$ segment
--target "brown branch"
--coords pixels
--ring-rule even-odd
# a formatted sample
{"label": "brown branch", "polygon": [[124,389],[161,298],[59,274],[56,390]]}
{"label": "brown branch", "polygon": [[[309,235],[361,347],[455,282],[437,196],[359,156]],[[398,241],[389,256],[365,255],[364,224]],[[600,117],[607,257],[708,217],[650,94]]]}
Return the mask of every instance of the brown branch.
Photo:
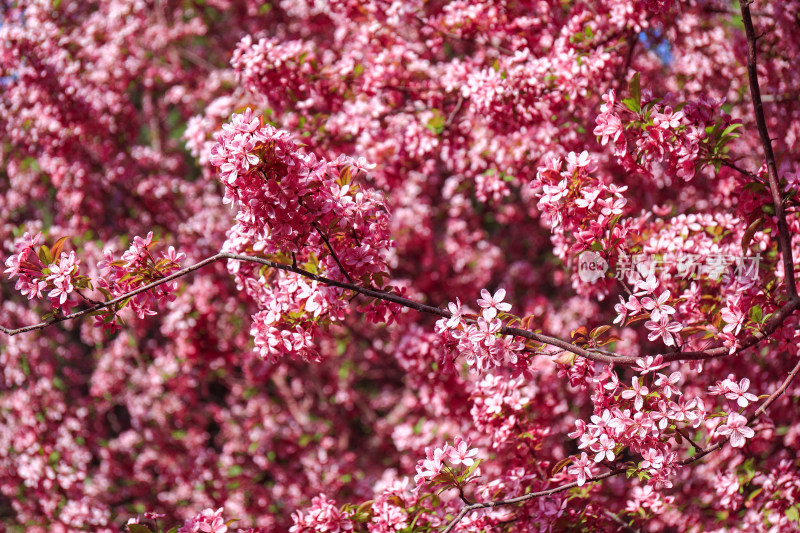
{"label": "brown branch", "polygon": [[782,193],[778,179],[777,168],[771,142],[766,123],[757,75],[756,54],[756,37],[749,7],[750,2],[746,0],[739,0],[747,41],[747,64],[749,83],[757,127],[761,140],[767,165],[770,190],[776,213],[779,234],[778,238],[782,254],[785,281],[790,301],[798,299],[794,273],[793,257],[791,246],[791,239],[782,200]]}
{"label": "brown branch", "polygon": [[626,523],[626,522],[614,513],[608,510],[604,510],[604,514],[622,527],[623,530],[632,531],[636,533],[640,533],[640,529],[634,528]]}
{"label": "brown branch", "polygon": [[[707,6],[702,9],[706,12],[718,14],[735,15],[739,15],[739,12],[733,9],[718,8],[711,6]],[[752,13],[752,16],[770,18],[775,18],[774,14],[768,13],[760,12]]]}
{"label": "brown branch", "polygon": [[[492,508],[522,503],[538,497],[549,496],[569,489],[577,486],[577,482],[569,483],[545,490],[526,494],[521,496],[500,500],[485,502],[477,502],[469,505],[465,505],[451,522],[446,527],[442,533],[447,533],[451,532],[461,519],[470,512],[475,510]],[[625,469],[616,469],[585,480],[588,483],[598,481],[624,473]]]}
{"label": "brown branch", "polygon": [[693,447],[701,452],[705,451],[703,447],[694,442],[689,436],[689,435],[682,430],[680,428],[676,427],[676,432],[679,434],[690,443]]}
{"label": "brown branch", "polygon": [[[292,265],[279,263],[262,258],[222,252],[188,267],[124,294],[116,298],[67,315],[60,316],[44,322],[15,329],[11,329],[0,325],[0,331],[10,336],[31,331],[43,329],[57,323],[82,317],[99,310],[111,307],[127,299],[152,289],[162,284],[184,276],[203,267],[222,259],[227,259],[261,264],[284,271],[291,272],[329,286],[338,287],[365,296],[382,300],[421,312],[449,319],[451,315],[448,310],[420,303],[389,292],[360,286],[353,283],[338,281],[318,275],[297,267],[294,259]],[[622,356],[593,349],[584,349],[560,338],[513,327],[504,326],[498,331],[502,334],[516,336],[561,349],[592,361],[623,366],[634,366],[640,358],[647,356]],[[786,318],[800,307],[800,298],[787,303],[770,318],[761,330],[742,342],[734,354],[753,346],[763,340],[780,327]],[[726,356],[732,353],[724,346],[700,351],[678,352],[669,352],[650,355],[663,357],[664,362],[692,360],[702,360]]]}
{"label": "brown branch", "polygon": [[354,283],[353,279],[349,275],[340,261],[337,255],[327,237],[322,231],[316,222],[314,222],[313,226],[319,234],[323,240],[326,246],[330,252],[341,272],[350,283]]}
{"label": "brown branch", "polygon": [[[754,173],[740,167],[731,161],[725,160],[721,161],[723,167],[724,166],[732,169],[756,182],[769,186],[769,181],[761,177]],[[793,195],[789,200],[789,204],[796,207],[800,207],[800,199]],[[766,97],[761,100],[767,101]]]}
{"label": "brown branch", "polygon": [[464,101],[463,96],[459,96],[459,98],[454,109],[450,113],[444,125],[444,129],[448,129],[452,123],[455,117],[460,110],[462,106]]}
{"label": "brown branch", "polygon": [[[780,387],[774,392],[763,402],[760,405],[753,415],[748,420],[748,425],[750,425],[763,415],[766,411],[787,389],[800,372],[800,362],[799,360]],[[680,462],[680,466],[685,466],[693,463],[699,460],[703,457],[721,448],[724,444],[728,442],[729,436],[714,445],[707,448],[702,452]]]}
{"label": "brown branch", "polygon": [[769,185],[768,181],[762,178],[756,174],[738,166],[733,162],[726,160],[721,161],[721,165],[730,168],[751,179],[751,180],[759,182],[766,185]]}

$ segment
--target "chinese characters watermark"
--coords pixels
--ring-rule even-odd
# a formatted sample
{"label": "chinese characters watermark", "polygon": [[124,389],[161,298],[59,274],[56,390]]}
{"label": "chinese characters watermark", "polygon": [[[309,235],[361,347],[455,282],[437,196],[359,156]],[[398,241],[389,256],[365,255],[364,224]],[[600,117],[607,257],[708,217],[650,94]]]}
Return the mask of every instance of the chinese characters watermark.
{"label": "chinese characters watermark", "polygon": [[[699,279],[704,278],[718,281],[733,267],[733,276],[742,279],[757,280],[761,257],[759,253],[753,256],[740,256],[718,253],[716,254],[681,254],[676,257],[664,258],[641,254],[630,256],[623,255],[616,263],[615,278],[620,279],[634,280],[664,273],[674,272],[676,277],[684,279]],[[583,282],[592,283],[604,277],[608,270],[608,263],[600,254],[590,251],[585,251],[578,255],[578,275]]]}

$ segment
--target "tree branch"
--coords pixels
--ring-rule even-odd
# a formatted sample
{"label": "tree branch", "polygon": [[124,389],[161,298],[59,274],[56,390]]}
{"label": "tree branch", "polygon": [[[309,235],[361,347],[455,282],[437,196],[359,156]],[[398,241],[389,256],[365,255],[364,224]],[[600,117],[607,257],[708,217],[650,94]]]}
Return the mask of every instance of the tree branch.
{"label": "tree branch", "polygon": [[677,427],[676,428],[676,432],[679,434],[690,443],[693,447],[701,452],[705,451],[703,447],[694,442],[689,436],[688,434],[681,429]]}
{"label": "tree branch", "polygon": [[756,37],[749,7],[750,2],[746,0],[739,0],[747,41],[747,64],[749,83],[757,127],[761,140],[767,165],[770,190],[776,213],[779,236],[778,237],[783,261],[785,281],[790,301],[798,298],[794,275],[794,269],[790,235],[783,204],[776,163],[766,123],[757,75],[756,54]]}
{"label": "tree branch", "polygon": [[354,283],[353,279],[349,275],[340,261],[337,255],[329,241],[327,237],[322,231],[316,222],[314,222],[313,226],[320,235],[335,261],[344,277],[351,283]]}
{"label": "tree branch", "polygon": [[[13,329],[0,325],[0,331],[10,336],[45,328],[57,323],[82,317],[96,311],[111,307],[125,300],[195,271],[217,261],[225,259],[262,264],[277,269],[293,273],[316,281],[325,285],[337,287],[365,296],[393,303],[420,312],[450,319],[451,315],[448,310],[420,303],[389,292],[360,286],[353,283],[338,281],[306,271],[295,264],[289,265],[257,257],[225,252],[221,252],[195,264],[131,291],[111,300],[93,305],[86,309],[36,324]],[[695,360],[703,360],[735,354],[753,346],[763,340],[780,327],[787,317],[800,307],[800,298],[789,302],[773,314],[762,329],[743,341],[734,352],[723,346],[700,351],[670,352],[637,356],[623,356],[591,349],[585,349],[553,336],[514,327],[504,326],[498,331],[502,334],[519,337],[555,347],[592,361],[621,366],[631,366],[637,364],[638,360],[648,355],[661,356],[665,362]]]}

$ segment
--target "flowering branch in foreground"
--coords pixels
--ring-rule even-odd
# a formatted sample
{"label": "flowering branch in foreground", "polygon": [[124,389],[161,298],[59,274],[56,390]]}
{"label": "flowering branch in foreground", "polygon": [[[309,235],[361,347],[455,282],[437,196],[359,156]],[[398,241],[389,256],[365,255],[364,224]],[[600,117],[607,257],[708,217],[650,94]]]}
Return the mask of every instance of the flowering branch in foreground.
{"label": "flowering branch in foreground", "polygon": [[[193,265],[177,271],[104,302],[97,303],[85,309],[55,317],[39,323],[16,328],[10,328],[0,325],[0,331],[10,336],[43,329],[58,323],[81,318],[119,305],[134,297],[185,276],[204,267],[224,259],[259,264],[282,271],[290,272],[326,285],[352,291],[360,295],[394,304],[420,312],[434,315],[449,319],[454,316],[450,310],[419,303],[399,295],[321,276],[292,265],[287,265],[259,257],[224,252],[220,252]],[[643,357],[620,356],[609,352],[589,350],[556,337],[509,326],[501,326],[495,331],[500,334],[520,337],[546,345],[555,347],[591,361],[622,366],[632,366],[638,364]],[[765,339],[782,324],[784,320],[800,307],[800,299],[788,303],[775,312],[773,316],[765,325],[761,331],[742,341],[736,353],[751,347]],[[730,355],[728,348],[721,347],[698,351],[657,353],[646,356],[653,358],[659,357],[663,362],[701,360]]]}

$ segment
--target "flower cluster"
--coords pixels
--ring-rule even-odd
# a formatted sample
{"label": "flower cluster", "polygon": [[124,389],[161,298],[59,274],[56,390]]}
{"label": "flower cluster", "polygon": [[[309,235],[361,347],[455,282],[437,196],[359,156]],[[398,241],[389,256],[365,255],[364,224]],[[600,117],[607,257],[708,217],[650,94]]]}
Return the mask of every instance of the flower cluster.
{"label": "flower cluster", "polygon": [[595,406],[595,413],[588,424],[582,420],[576,420],[576,430],[569,435],[579,440],[579,449],[588,451],[572,457],[573,466],[567,471],[577,476],[579,484],[583,484],[592,473],[590,459],[595,463],[611,463],[617,460],[625,447],[642,457],[636,469],[649,479],[649,483],[658,487],[672,485],[671,477],[675,474],[679,456],[670,443],[681,430],[681,426],[696,428],[705,420],[706,414],[702,401],[695,399],[687,400],[677,386],[682,377],[680,372],[673,372],[669,375],[652,372],[659,366],[659,361],[648,362],[642,359],[639,365],[642,375],[632,377],[630,387],[624,387],[619,381],[616,373],[610,370],[595,378],[593,401]]}
{"label": "flower cluster", "polygon": [[680,334],[684,327],[682,323],[673,320],[673,316],[676,312],[675,308],[667,303],[672,301],[671,292],[663,289],[657,297],[656,292],[659,286],[659,282],[655,276],[651,274],[644,279],[640,278],[635,281],[635,292],[629,295],[627,302],[623,297],[619,295],[619,303],[614,305],[614,309],[617,313],[614,323],[622,326],[630,324],[644,318],[650,318],[645,323],[645,327],[649,330],[648,340],[653,341],[660,340],[667,346],[679,346],[683,343]]}
{"label": "flower cluster", "polygon": [[724,380],[718,382],[713,386],[709,387],[709,393],[712,395],[724,395],[726,399],[736,403],[741,408],[746,408],[752,402],[757,401],[758,397],[750,392],[747,392],[750,386],[750,379],[744,378],[737,382],[732,379],[733,376],[730,376]]}
{"label": "flower cluster", "polygon": [[[13,280],[0,288],[2,329],[54,322],[50,327],[0,338],[0,521],[11,531],[118,531],[130,512],[150,511],[128,525],[131,533],[162,529],[234,530],[227,517],[267,530],[442,531],[465,504],[547,493],[518,504],[473,510],[462,516],[454,531],[615,531],[622,522],[634,530],[796,530],[800,513],[800,427],[795,406],[800,378],[781,388],[798,358],[800,313],[784,313],[788,283],[777,223],[788,226],[793,258],[800,258],[797,139],[800,134],[798,0],[753,3],[759,83],[776,166],[766,160],[749,91],[742,15],[727,2],[600,0],[594,2],[211,0],[200,2],[87,1],[4,2],[0,14],[0,248]],[[178,256],[144,244],[151,229],[198,262],[223,250],[279,263],[294,273],[251,263],[208,264],[147,293],[145,282],[176,274]],[[388,292],[434,307],[454,301],[439,334],[416,310],[402,311],[296,273],[301,271]],[[433,461],[445,441],[450,448],[438,461],[457,477],[480,462],[481,476],[464,487],[414,481],[418,459]],[[131,311],[134,319],[108,338],[88,320],[61,320],[69,310],[88,309],[113,297],[121,301],[99,315],[111,329]],[[500,333],[515,327],[576,345],[587,357],[529,340],[523,350],[506,349],[521,338]],[[652,257],[655,274],[613,279],[624,255]],[[607,277],[592,283],[575,274],[585,251],[609,263]],[[681,257],[706,266],[720,256],[719,276],[682,277]],[[759,256],[758,276],[743,276],[732,266],[740,256]],[[767,177],[775,170],[787,216],[778,217]],[[566,437],[583,420],[586,445]],[[588,486],[589,478],[611,474],[611,467],[627,472]],[[640,73],[628,89],[619,88],[633,70]],[[756,406],[778,390],[764,413]],[[126,302],[126,289],[144,292]]]}
{"label": "flower cluster", "polygon": [[354,530],[354,525],[349,512],[340,512],[333,501],[328,499],[323,493],[313,498],[311,506],[303,512],[297,511],[292,514],[293,526],[289,529],[290,533],[313,533],[322,531],[332,533],[341,533]]}
{"label": "flower cluster", "polygon": [[183,526],[178,529],[176,533],[226,533],[228,530],[228,526],[224,521],[222,516],[223,512],[223,508],[219,508],[215,511],[212,509],[206,509],[197,515],[186,520]]}
{"label": "flower cluster", "polygon": [[[234,114],[230,123],[224,125],[211,152],[210,162],[218,168],[225,191],[224,202],[238,206],[235,224],[224,247],[226,251],[256,255],[300,267],[336,280],[391,290],[387,283],[387,262],[392,244],[388,236],[389,217],[382,195],[359,185],[373,165],[343,156],[329,162],[304,153],[287,132],[266,125],[248,108],[244,114]],[[307,360],[319,360],[312,341],[313,333],[319,325],[343,319],[349,309],[346,291],[307,282],[294,273],[268,273],[263,269],[230,261],[229,268],[240,286],[256,301],[260,310],[254,315],[251,333],[255,337],[256,350],[263,358],[276,359],[285,354]],[[375,321],[387,320],[394,309],[381,301],[362,308]]]}
{"label": "flower cluster", "polygon": [[431,484],[440,484],[448,488],[457,488],[462,489],[467,484],[477,479],[481,475],[478,466],[481,461],[474,458],[478,455],[478,450],[470,447],[470,443],[460,437],[456,437],[452,445],[446,444],[441,447],[425,447],[426,458],[419,461],[416,466],[416,475],[414,480],[419,490]]}
{"label": "flower cluster", "polygon": [[[69,313],[75,302],[71,297],[77,295],[85,302],[98,303],[79,293],[80,289],[95,289],[103,294],[106,302],[164,278],[180,269],[180,263],[186,255],[178,252],[171,246],[157,260],[152,251],[156,243],[151,232],[145,238],[135,237],[132,245],[122,256],[122,260],[114,260],[112,252],[106,250],[104,260],[97,265],[101,276],[93,281],[88,277],[79,274],[80,262],[73,251],[68,254],[62,251],[66,238],[60,239],[50,248],[43,244],[36,248],[41,237],[40,233],[32,237],[27,232],[18,244],[19,253],[11,256],[6,261],[6,273],[11,279],[18,277],[16,288],[29,299],[38,298],[47,299],[53,307],[53,317],[58,313]],[[156,314],[155,308],[159,302],[174,301],[177,282],[160,283],[149,291],[141,292],[115,306],[93,312],[100,326],[109,331],[117,330],[117,313],[128,304],[139,318]]]}
{"label": "flower cluster", "polygon": [[[607,257],[614,253],[625,252],[630,228],[622,218],[628,201],[623,194],[629,187],[606,182],[594,176],[595,165],[587,151],[578,154],[570,151],[565,161],[557,157],[550,158],[545,165],[538,168],[536,178],[530,182],[530,186],[538,200],[537,208],[542,212],[543,218],[549,224],[552,233],[551,237],[556,255],[566,263],[570,262],[582,252],[589,250],[601,252]],[[587,293],[592,290],[579,281],[579,277],[575,275],[572,285],[580,291]],[[593,290],[603,292],[608,289],[606,284],[598,283]]]}
{"label": "flower cluster", "polygon": [[[112,252],[107,250],[104,254],[104,259],[97,264],[101,277],[96,281],[97,289],[109,300],[113,299],[155,282],[159,281],[181,269],[180,263],[186,258],[185,253],[178,253],[172,245],[158,256],[153,251],[158,242],[153,240],[153,233],[149,232],[145,238],[136,236],[128,250],[124,252],[119,260],[115,260]],[[155,315],[157,306],[175,300],[178,283],[173,281],[161,283],[152,289],[133,296],[117,309],[110,308],[96,316],[97,324],[112,331],[117,329],[117,311],[127,305],[141,319],[149,315]]]}
{"label": "flower cluster", "polygon": [[18,253],[8,257],[5,262],[6,268],[4,272],[11,279],[17,278],[15,289],[30,300],[35,299],[44,299],[50,302],[54,310],[68,313],[75,302],[69,299],[76,289],[90,287],[88,278],[79,275],[80,263],[73,250],[68,254],[62,251],[66,238],[59,239],[50,249],[44,244],[37,246],[41,237],[41,232],[32,237],[27,231],[16,244]]}
{"label": "flower cluster", "polygon": [[509,365],[524,368],[524,363],[519,353],[524,349],[524,344],[500,333],[503,323],[497,313],[510,311],[511,305],[503,301],[506,291],[500,288],[493,296],[487,289],[482,289],[481,298],[476,301],[481,309],[481,314],[475,319],[465,312],[459,300],[448,305],[451,317],[440,319],[436,325],[436,331],[445,350],[445,364],[451,364],[460,354],[474,371],[481,372],[502,365]]}
{"label": "flower cluster", "polygon": [[735,131],[743,125],[724,113],[720,118],[714,119],[724,102],[702,95],[697,100],[678,104],[674,107],[653,96],[652,91],[639,88],[639,75],[635,74],[630,83],[630,97],[619,102],[613,89],[603,96],[604,103],[596,120],[595,133],[603,146],[612,141],[614,154],[628,171],[652,176],[658,166],[666,164],[666,176],[675,176],[685,181],[691,180],[701,168],[709,164],[715,164],[718,169],[728,150],[727,145],[739,136]]}
{"label": "flower cluster", "polygon": [[[185,520],[183,525],[169,530],[178,533],[235,533],[263,533],[261,528],[232,529],[231,525],[236,519],[225,520],[223,516],[223,508],[214,509],[207,508]],[[158,526],[158,520],[167,516],[163,513],[151,512],[145,512],[143,516],[146,522],[142,522],[142,514],[127,521],[127,528],[130,533],[159,532],[165,531]],[[154,525],[150,526],[147,521],[152,521]]]}

